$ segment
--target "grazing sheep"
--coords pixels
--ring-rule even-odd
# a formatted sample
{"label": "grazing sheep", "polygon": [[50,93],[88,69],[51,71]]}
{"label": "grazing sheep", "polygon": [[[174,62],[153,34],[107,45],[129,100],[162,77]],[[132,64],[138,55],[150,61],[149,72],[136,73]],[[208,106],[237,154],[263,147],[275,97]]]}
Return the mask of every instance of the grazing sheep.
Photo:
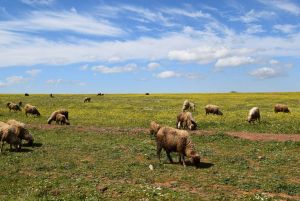
{"label": "grazing sheep", "polygon": [[6,106],[9,108],[10,112],[11,110],[16,111],[21,111],[21,107],[17,104],[9,102],[9,104],[8,102]]}
{"label": "grazing sheep", "polygon": [[66,119],[65,115],[58,113],[56,116],[56,124],[60,124],[59,123],[62,125],[70,125],[69,121]]}
{"label": "grazing sheep", "polygon": [[173,163],[173,161],[170,154],[172,152],[178,152],[179,154],[179,162],[186,166],[184,156],[188,157],[195,166],[198,166],[200,163],[200,157],[198,153],[196,151],[187,131],[180,130],[169,127],[161,127],[157,124],[155,122],[151,122],[150,127],[150,132],[152,131],[156,137],[157,149],[157,155],[160,162],[161,162],[160,157],[162,148],[163,149],[164,149],[170,162]]}
{"label": "grazing sheep", "polygon": [[84,99],[84,103],[92,101],[91,100],[91,98],[89,97],[85,97]]}
{"label": "grazing sheep", "polygon": [[52,121],[56,121],[56,115],[58,114],[62,114],[67,118],[65,119],[69,120],[68,117],[68,111],[64,109],[59,109],[61,110],[54,111],[48,119],[47,122],[49,124],[51,124]]}
{"label": "grazing sheep", "polygon": [[29,104],[26,104],[25,107],[24,106],[26,117],[28,113],[33,115],[40,116],[40,114],[37,108],[35,107],[37,106],[33,106]]}
{"label": "grazing sheep", "polygon": [[195,111],[195,104],[187,100],[186,99],[183,103],[182,111],[185,112],[183,111],[190,110]]}
{"label": "grazing sheep", "polygon": [[97,96],[103,96],[105,94],[101,93],[98,93]]}
{"label": "grazing sheep", "polygon": [[290,113],[290,111],[287,105],[281,104],[276,104],[274,107],[274,112],[277,113],[279,112]]}
{"label": "grazing sheep", "polygon": [[3,122],[1,122],[0,125],[0,136],[1,146],[0,153],[2,153],[4,145],[5,142],[9,144],[10,146],[10,150],[12,150],[12,147],[13,145],[18,152],[21,148],[21,140],[16,134],[16,127],[5,123]]}
{"label": "grazing sheep", "polygon": [[260,111],[258,107],[253,107],[249,112],[248,117],[248,121],[249,123],[253,123],[258,120],[260,123]]}
{"label": "grazing sheep", "polygon": [[211,113],[215,115],[223,115],[223,114],[220,110],[218,106],[214,105],[206,105],[205,107],[206,115]]}
{"label": "grazing sheep", "polygon": [[180,129],[181,127],[190,129],[191,130],[195,130],[197,127],[197,125],[193,117],[192,116],[191,112],[180,112],[182,113],[178,114],[177,119],[176,126],[177,124],[177,129]]}
{"label": "grazing sheep", "polygon": [[145,93],[145,95],[150,95],[150,93]]}
{"label": "grazing sheep", "polygon": [[29,131],[26,127],[25,124],[15,120],[8,120],[7,123],[8,124],[15,127],[15,133],[22,141],[23,139],[27,141],[30,146],[33,146],[34,139],[32,135],[31,135]]}
{"label": "grazing sheep", "polygon": [[29,96],[29,94],[27,93],[25,93],[25,96]]}
{"label": "grazing sheep", "polygon": [[54,98],[53,94],[51,92],[50,97],[53,98]]}

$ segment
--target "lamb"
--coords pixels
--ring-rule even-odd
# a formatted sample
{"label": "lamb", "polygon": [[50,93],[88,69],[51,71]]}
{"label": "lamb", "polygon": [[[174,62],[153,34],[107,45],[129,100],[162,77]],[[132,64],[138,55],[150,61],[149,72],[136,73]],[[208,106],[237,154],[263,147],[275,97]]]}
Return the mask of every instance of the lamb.
{"label": "lamb", "polygon": [[8,124],[15,127],[15,133],[22,141],[23,139],[27,141],[30,146],[33,146],[34,139],[32,135],[31,135],[29,131],[26,127],[25,124],[15,120],[8,120],[7,123]]}
{"label": "lamb", "polygon": [[214,105],[206,105],[205,107],[206,115],[207,115],[211,113],[215,115],[223,115],[223,114],[220,110],[218,106]]}
{"label": "lamb", "polygon": [[195,104],[187,100],[186,99],[183,103],[182,112],[187,111],[185,110],[190,110],[195,111]]}
{"label": "lamb", "polygon": [[65,116],[67,120],[69,120],[68,117],[68,111],[64,109],[59,109],[61,110],[54,111],[48,119],[47,122],[49,124],[51,124],[52,121],[56,121],[56,116],[57,114],[61,114]]}
{"label": "lamb", "polygon": [[84,103],[92,101],[91,100],[91,98],[89,97],[85,97],[84,99]]}
{"label": "lamb", "polygon": [[200,158],[199,154],[195,151],[194,145],[191,140],[187,131],[180,130],[169,127],[160,127],[160,125],[154,122],[151,122],[150,127],[150,134],[151,132],[156,136],[157,150],[157,155],[160,162],[161,162],[160,156],[161,154],[161,150],[164,149],[170,162],[173,163],[172,157],[171,157],[170,153],[173,152],[178,152],[179,154],[179,162],[183,164],[184,168],[186,166],[184,157],[187,156],[196,167],[200,164]]}
{"label": "lamb", "polygon": [[12,147],[13,145],[18,152],[21,148],[21,140],[16,134],[16,130],[17,130],[16,126],[10,125],[3,122],[0,122],[0,136],[1,146],[0,153],[2,153],[4,144],[6,141],[9,145],[10,143],[10,150],[12,150]]}
{"label": "lamb", "polygon": [[177,119],[176,126],[177,124],[177,129],[180,129],[181,127],[190,129],[191,130],[195,130],[197,127],[197,125],[193,117],[192,116],[191,112],[180,112],[182,113],[178,114]]}
{"label": "lamb", "polygon": [[29,104],[26,104],[25,107],[25,111],[26,117],[28,113],[33,115],[40,116],[40,114],[37,108],[35,107],[37,106],[33,106]]}
{"label": "lamb", "polygon": [[287,105],[281,104],[276,104],[274,107],[274,112],[277,113],[279,112],[290,113],[290,111]]}
{"label": "lamb", "polygon": [[16,111],[21,111],[21,107],[17,104],[10,102],[9,103],[8,102],[6,106],[9,108],[10,112],[11,110]]}
{"label": "lamb", "polygon": [[64,125],[65,124],[66,125],[70,125],[69,121],[66,119],[65,115],[58,113],[56,116],[56,124],[57,124],[61,123],[59,124]]}
{"label": "lamb", "polygon": [[249,123],[253,123],[258,120],[260,123],[260,111],[258,107],[253,107],[249,112],[248,117],[248,121]]}

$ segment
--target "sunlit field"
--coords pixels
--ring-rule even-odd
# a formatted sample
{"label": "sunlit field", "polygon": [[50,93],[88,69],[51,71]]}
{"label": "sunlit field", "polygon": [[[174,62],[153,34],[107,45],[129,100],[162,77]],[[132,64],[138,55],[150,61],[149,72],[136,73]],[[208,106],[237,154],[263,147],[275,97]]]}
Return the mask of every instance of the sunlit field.
{"label": "sunlit field", "polygon": [[[24,146],[21,152],[9,152],[9,145],[5,144],[4,151],[0,156],[0,200],[164,200],[300,200],[300,143],[291,141],[283,142],[272,142],[250,141],[225,135],[230,131],[243,131],[251,133],[300,134],[300,93],[229,93],[227,94],[151,94],[147,96],[143,94],[117,95],[106,94],[102,96],[90,95],[54,95],[54,99],[46,95],[0,95],[0,121],[15,119],[26,123],[35,139],[34,147]],[[197,133],[190,134],[201,157],[201,164],[199,168],[190,165],[185,168],[178,163],[170,164],[164,151],[162,155],[163,163],[159,163],[156,154],[156,145],[154,137],[149,135],[147,129],[151,120],[156,120],[159,124],[175,127],[177,115],[181,110],[184,99],[190,100],[196,104],[196,110],[193,115],[199,125]],[[42,117],[26,117],[24,112],[9,112],[6,103],[11,101],[17,103],[22,100],[23,104],[29,103],[38,107]],[[51,113],[60,108],[68,109],[71,126],[47,126],[47,120]],[[257,105],[261,111],[261,123],[250,124],[246,121],[249,109]],[[223,116],[205,115],[204,107],[207,103],[220,106]],[[291,114],[274,113],[273,108],[276,103],[288,104]],[[92,97],[91,103],[82,103],[85,96]],[[173,153],[173,159],[177,161],[177,154]],[[149,165],[154,167],[150,170]]]}

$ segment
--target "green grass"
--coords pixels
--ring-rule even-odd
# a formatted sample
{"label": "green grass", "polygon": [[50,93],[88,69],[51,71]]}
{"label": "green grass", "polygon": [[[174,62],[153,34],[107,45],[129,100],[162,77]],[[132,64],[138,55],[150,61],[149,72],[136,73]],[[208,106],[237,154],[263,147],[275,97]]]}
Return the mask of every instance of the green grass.
{"label": "green grass", "polygon": [[[224,134],[225,131],[240,131],[286,133],[300,133],[299,107],[300,93],[275,93],[273,94],[194,94],[154,95],[147,96],[141,95],[107,95],[100,97],[92,96],[92,102],[83,104],[83,95],[57,95],[52,99],[45,95],[33,95],[26,97],[19,95],[0,95],[0,122],[13,118],[29,124],[45,124],[51,112],[62,107],[70,110],[70,120],[72,125],[49,129],[29,129],[35,138],[36,148],[24,147],[22,152],[9,152],[7,144],[4,152],[0,157],[0,200],[271,200],[275,199],[292,200],[300,200],[300,142],[256,142],[230,137]],[[163,164],[158,163],[155,142],[147,132],[132,130],[126,132],[110,129],[110,127],[133,128],[137,127],[148,128],[149,122],[153,119],[164,125],[174,126],[176,117],[185,98],[193,100],[197,105],[197,109],[194,115],[200,126],[200,130],[215,130],[218,134],[203,136],[192,134],[192,138],[201,157],[202,167],[197,169],[191,165],[185,168],[178,164],[168,164],[165,152],[162,156]],[[11,101],[17,102],[21,100],[37,106],[42,114],[40,118],[26,117],[24,113],[9,112],[4,103]],[[260,106],[262,114],[262,124],[250,125],[245,121],[248,110],[253,106]],[[205,116],[203,108],[208,103],[220,105],[224,113],[224,117],[212,116]],[[292,114],[274,114],[273,107],[274,103],[287,103],[291,109]],[[106,131],[91,131],[88,126],[107,127]],[[148,168],[151,163],[154,167],[153,172]],[[178,160],[177,155],[173,154],[174,161]],[[81,130],[75,125],[82,125]],[[101,191],[107,186],[107,191]]]}

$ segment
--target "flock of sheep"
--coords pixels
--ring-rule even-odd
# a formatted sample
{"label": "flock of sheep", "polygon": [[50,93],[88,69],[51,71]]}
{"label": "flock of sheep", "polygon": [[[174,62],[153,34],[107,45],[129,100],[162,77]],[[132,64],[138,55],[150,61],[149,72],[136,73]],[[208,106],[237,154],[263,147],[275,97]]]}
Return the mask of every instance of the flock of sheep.
{"label": "flock of sheep", "polygon": [[[185,157],[189,158],[191,163],[197,167],[200,163],[200,157],[196,150],[194,145],[191,140],[189,133],[185,130],[181,130],[181,128],[186,129],[193,130],[197,129],[197,124],[191,112],[195,111],[195,104],[187,100],[185,100],[182,107],[182,111],[177,116],[176,128],[169,127],[165,126],[163,127],[153,121],[150,124],[150,134],[154,135],[156,139],[157,149],[157,155],[160,162],[161,149],[164,149],[170,162],[173,163],[173,160],[170,154],[172,152],[177,152],[179,155],[179,162],[186,167]],[[0,122],[0,129],[1,151],[2,153],[4,142],[10,144],[10,149],[13,145],[17,150],[21,150],[21,142],[23,139],[27,141],[29,145],[33,145],[34,140],[32,136],[26,128],[24,123],[19,122],[15,120],[10,120],[6,122]],[[65,125],[70,125],[68,114],[68,111],[63,108],[52,113],[46,122],[50,125],[53,120],[58,124]],[[260,121],[260,111],[258,107],[253,107],[249,112],[247,119],[249,123],[253,123],[256,121]],[[206,114],[223,115],[219,107],[215,105],[206,105],[204,109]],[[24,107],[25,115],[29,114],[39,116],[41,116],[36,106],[26,104]],[[274,108],[274,113],[281,112],[289,113],[290,111],[287,105],[280,104],[276,104]],[[22,102],[16,103],[9,102],[6,106],[11,111],[21,111]],[[91,101],[91,97],[85,97],[83,102],[86,103]],[[104,94],[99,93],[100,96]],[[52,94],[49,96],[53,98]]]}
{"label": "flock of sheep", "polygon": [[[172,152],[178,152],[179,156],[179,163],[182,163],[182,165],[186,166],[184,158],[185,157],[189,158],[191,163],[197,167],[200,163],[200,157],[195,148],[192,142],[188,132],[184,130],[180,130],[180,128],[185,128],[190,130],[194,130],[197,128],[197,124],[193,117],[191,112],[187,111],[188,110],[195,111],[195,104],[187,100],[185,100],[182,108],[182,112],[178,114],[177,119],[176,125],[177,129],[165,126],[166,127],[161,127],[160,125],[153,121],[150,124],[150,134],[154,135],[156,139],[157,149],[157,156],[160,162],[161,149],[164,149],[170,162],[173,163],[173,160],[170,154]],[[249,112],[247,120],[250,124],[256,121],[260,121],[260,111],[258,107],[253,107]],[[214,105],[206,105],[205,108],[206,115],[211,114],[219,115],[223,115],[218,106]],[[276,104],[274,107],[274,112],[276,113],[280,112],[289,113],[290,111],[287,105],[281,104]]]}

